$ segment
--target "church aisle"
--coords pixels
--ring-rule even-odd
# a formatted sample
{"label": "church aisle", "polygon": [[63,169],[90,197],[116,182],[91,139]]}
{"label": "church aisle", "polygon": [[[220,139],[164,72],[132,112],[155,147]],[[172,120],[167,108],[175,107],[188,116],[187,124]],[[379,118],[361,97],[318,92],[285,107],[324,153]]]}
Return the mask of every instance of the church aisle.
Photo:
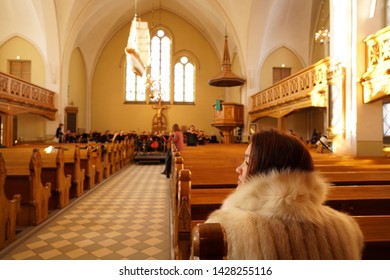
{"label": "church aisle", "polygon": [[33,228],[31,232],[21,237],[7,248],[0,252],[0,259],[7,260],[119,260],[125,259],[134,260],[165,260],[170,259],[171,253],[170,235],[169,182],[166,177],[161,175],[162,165],[145,165],[131,164],[121,170],[72,203],[66,208],[53,215],[43,224]]}

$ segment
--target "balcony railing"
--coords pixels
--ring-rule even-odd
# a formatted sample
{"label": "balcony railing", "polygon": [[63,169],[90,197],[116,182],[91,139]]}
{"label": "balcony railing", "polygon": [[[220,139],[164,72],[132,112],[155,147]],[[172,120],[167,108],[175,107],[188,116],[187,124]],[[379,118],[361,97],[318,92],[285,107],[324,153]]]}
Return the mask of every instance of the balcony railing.
{"label": "balcony railing", "polygon": [[289,113],[294,110],[301,108],[314,106],[319,107],[326,107],[327,105],[326,97],[328,90],[328,80],[327,76],[330,66],[330,58],[325,58],[317,63],[288,77],[268,88],[251,96],[251,109],[249,113],[253,121],[261,117],[267,116],[274,117],[281,117]]}
{"label": "balcony railing", "polygon": [[364,91],[364,103],[375,101],[381,99],[386,96],[390,95],[390,26],[380,30],[374,34],[369,36],[365,39],[366,47],[366,71],[363,75],[361,80]]}
{"label": "balcony railing", "polygon": [[0,73],[0,111],[8,114],[15,115],[21,113],[33,113],[41,115],[49,119],[54,120],[57,109],[55,108],[54,99],[55,93],[49,90],[17,78],[13,76],[2,73]]}

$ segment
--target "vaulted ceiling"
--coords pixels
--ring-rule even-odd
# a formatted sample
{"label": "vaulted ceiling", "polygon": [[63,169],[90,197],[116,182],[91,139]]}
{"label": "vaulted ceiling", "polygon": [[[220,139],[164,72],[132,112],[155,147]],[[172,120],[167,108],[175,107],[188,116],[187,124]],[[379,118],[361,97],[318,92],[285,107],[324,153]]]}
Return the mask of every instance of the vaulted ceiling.
{"label": "vaulted ceiling", "polygon": [[33,0],[2,0],[0,4],[0,45],[12,35],[20,35],[34,43],[42,53],[48,63],[54,65],[60,65],[70,57],[72,50],[76,47],[80,48],[86,62],[87,68],[91,71],[98,55],[104,45],[115,32],[131,21],[135,13],[141,17],[145,13],[162,9],[176,14],[185,19],[198,29],[208,40],[218,56],[222,57],[224,37],[226,33],[229,38],[229,49],[239,56],[242,69],[249,71],[256,71],[266,56],[274,49],[282,45],[290,47],[300,58],[305,65],[309,64],[310,42],[314,34],[314,29],[322,0],[245,0],[241,1],[233,0]]}

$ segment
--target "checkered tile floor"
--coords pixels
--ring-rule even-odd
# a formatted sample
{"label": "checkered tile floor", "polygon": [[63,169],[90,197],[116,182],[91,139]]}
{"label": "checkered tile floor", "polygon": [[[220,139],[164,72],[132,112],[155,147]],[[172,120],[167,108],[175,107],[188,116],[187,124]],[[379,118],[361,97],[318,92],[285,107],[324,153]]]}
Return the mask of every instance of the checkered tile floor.
{"label": "checkered tile floor", "polygon": [[46,223],[30,229],[30,234],[26,234],[0,253],[0,259],[7,260],[113,260],[131,259],[136,260],[166,260],[171,259],[169,191],[169,180],[164,176],[160,174],[164,165],[143,165],[133,164],[126,167],[103,182],[80,198],[71,203],[71,205],[55,214]]}

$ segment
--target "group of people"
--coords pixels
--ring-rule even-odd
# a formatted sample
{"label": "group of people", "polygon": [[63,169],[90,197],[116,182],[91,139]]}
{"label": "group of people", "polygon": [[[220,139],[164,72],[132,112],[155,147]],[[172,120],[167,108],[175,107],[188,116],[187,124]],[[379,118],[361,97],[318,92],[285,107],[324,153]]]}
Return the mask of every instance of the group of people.
{"label": "group of people", "polygon": [[[157,132],[149,133],[145,131],[138,133],[134,130],[126,134],[122,129],[113,133],[109,130],[107,130],[103,133],[95,131],[81,133],[68,131],[63,132],[64,126],[61,122],[56,130],[55,141],[61,143],[83,143],[94,142],[98,143],[115,142],[120,142],[129,139],[133,139],[137,149],[137,152],[149,152],[154,151],[163,152],[167,152],[169,145],[168,140],[171,133],[165,132]],[[209,136],[205,134],[203,130],[196,130],[194,125],[191,125],[188,130],[183,133],[183,142],[188,146],[192,146],[203,145],[207,143],[220,143],[214,133]]]}
{"label": "group of people", "polygon": [[317,129],[314,129],[312,134],[312,138],[308,141],[311,145],[315,145],[318,152],[321,153],[322,153],[324,149],[331,151],[331,150],[327,136],[322,134],[322,133],[317,131]]}
{"label": "group of people", "polygon": [[196,130],[194,125],[190,125],[189,129],[184,133],[184,142],[185,142],[187,146],[191,146],[204,145],[207,143],[219,143],[218,139],[214,133],[211,134],[211,136],[205,134],[203,130]]}

